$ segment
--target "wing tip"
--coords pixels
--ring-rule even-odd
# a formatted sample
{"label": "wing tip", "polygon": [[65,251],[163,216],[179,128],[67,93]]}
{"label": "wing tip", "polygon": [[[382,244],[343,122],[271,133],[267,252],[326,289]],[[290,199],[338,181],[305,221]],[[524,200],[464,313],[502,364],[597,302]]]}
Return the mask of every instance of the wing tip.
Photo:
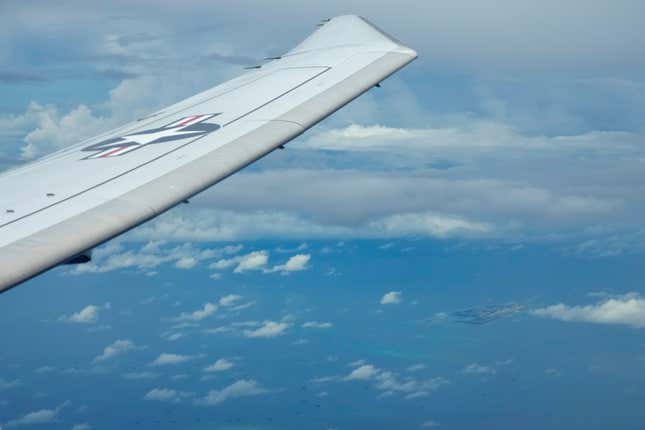
{"label": "wing tip", "polygon": [[325,20],[325,22],[342,21],[359,21],[363,24],[365,24],[385,38],[389,41],[397,46],[392,51],[411,57],[411,60],[418,58],[418,52],[408,46],[398,39],[371,22],[369,19],[357,14],[344,14]]}

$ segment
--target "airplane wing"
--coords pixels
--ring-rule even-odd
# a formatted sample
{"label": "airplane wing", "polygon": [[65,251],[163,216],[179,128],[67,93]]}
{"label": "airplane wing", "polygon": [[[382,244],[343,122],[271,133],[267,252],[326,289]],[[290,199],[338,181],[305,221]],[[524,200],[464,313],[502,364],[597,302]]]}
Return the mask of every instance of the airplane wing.
{"label": "airplane wing", "polygon": [[416,52],[387,35],[362,18],[355,16],[341,16],[326,21],[310,36],[289,52],[236,78],[119,128],[63,149],[43,158],[0,175],[0,293],[57,265],[87,260],[91,249],[132,228],[151,219],[236,172],[286,143],[375,85],[416,58]]}

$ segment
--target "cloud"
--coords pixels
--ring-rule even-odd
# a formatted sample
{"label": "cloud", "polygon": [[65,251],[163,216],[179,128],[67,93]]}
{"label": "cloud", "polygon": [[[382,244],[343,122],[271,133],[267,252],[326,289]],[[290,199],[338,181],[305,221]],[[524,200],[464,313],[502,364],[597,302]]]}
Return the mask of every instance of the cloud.
{"label": "cloud", "polygon": [[151,366],[158,366],[175,365],[183,363],[192,360],[196,358],[196,356],[175,354],[171,353],[161,353],[156,359],[149,364]]}
{"label": "cloud", "polygon": [[270,338],[279,336],[283,335],[289,326],[289,324],[284,322],[264,321],[261,326],[255,329],[251,330],[244,330],[244,336],[251,338]]}
{"label": "cloud", "polygon": [[554,368],[546,368],[544,371],[545,374],[551,376],[559,376],[563,373],[558,369]]}
{"label": "cloud", "polygon": [[72,402],[66,401],[54,409],[43,409],[28,413],[19,418],[7,422],[6,427],[9,428],[39,424],[47,424],[56,422],[60,413],[63,409],[71,404]]}
{"label": "cloud", "polygon": [[228,268],[234,266],[236,266],[234,270],[235,273],[242,273],[246,271],[250,271],[263,269],[267,265],[269,256],[268,252],[264,250],[254,251],[245,255],[242,255],[226,259],[221,259],[211,264],[208,268],[219,270]]}
{"label": "cloud", "polygon": [[378,369],[373,366],[374,365],[366,364],[360,366],[352,371],[352,372],[344,378],[348,381],[357,380],[366,380],[370,379],[378,373]]}
{"label": "cloud", "polygon": [[415,372],[420,371],[426,368],[426,365],[421,363],[417,363],[419,364],[412,365],[407,367],[406,370],[410,372]]}
{"label": "cloud", "polygon": [[580,306],[569,306],[562,303],[534,310],[532,314],[537,316],[565,321],[578,322],[586,322],[600,324],[614,324],[627,325],[636,328],[645,328],[645,299],[637,293],[630,293],[625,295],[604,300],[592,305]]}
{"label": "cloud", "polygon": [[[494,225],[468,219],[464,217],[430,212],[405,213],[363,220],[363,224],[353,225],[323,223],[296,213],[275,210],[243,212],[215,209],[195,209],[187,211],[181,207],[133,231],[130,240],[146,240],[168,238],[175,240],[208,241],[265,239],[269,238],[292,239],[315,238],[321,239],[356,238],[391,238],[415,236],[443,238],[460,237],[488,237],[496,235]],[[223,259],[209,266],[210,269],[219,270],[230,267],[240,259]],[[253,260],[255,270],[265,269],[266,260],[259,253]],[[238,273],[248,269],[242,266]]]}
{"label": "cloud", "polygon": [[444,378],[440,377],[425,379],[416,379],[409,376],[400,377],[397,373],[384,369],[380,369],[370,364],[363,364],[354,369],[350,374],[344,377],[342,381],[371,381],[376,389],[380,391],[382,397],[393,395],[399,393],[403,395],[406,400],[410,400],[421,397],[425,397],[431,392],[450,382]]}
{"label": "cloud", "polygon": [[193,257],[180,257],[175,263],[175,267],[179,269],[190,269],[194,267],[198,264],[198,260]]}
{"label": "cloud", "polygon": [[92,427],[87,423],[81,423],[79,424],[75,424],[72,428],[71,430],[91,430]]}
{"label": "cloud", "polygon": [[265,251],[256,251],[258,252],[253,252],[242,257],[239,261],[236,268],[234,270],[235,273],[241,273],[245,271],[253,270],[257,270],[263,267],[267,264],[268,260],[268,253]]}
{"label": "cloud", "polygon": [[68,317],[64,315],[60,319],[71,323],[88,324],[94,324],[98,321],[99,317],[100,307],[95,305],[88,305],[80,311],[72,314]]}
{"label": "cloud", "polygon": [[162,333],[161,337],[168,341],[175,341],[180,339],[184,337],[185,336],[181,333],[180,333],[164,332],[166,333]]}
{"label": "cloud", "polygon": [[163,388],[152,388],[143,398],[144,400],[153,401],[171,402],[176,403],[180,402],[182,397],[186,397],[186,394],[177,391],[173,389]]}
{"label": "cloud", "polygon": [[470,374],[489,375],[493,375],[497,373],[496,369],[488,366],[481,365],[477,363],[473,363],[466,366],[461,372],[465,374]]}
{"label": "cloud", "polygon": [[392,291],[387,293],[381,298],[380,303],[380,304],[384,305],[393,304],[400,304],[402,301],[402,292],[398,291]]}
{"label": "cloud", "polygon": [[123,375],[124,379],[137,380],[154,379],[158,377],[158,375],[154,373],[150,372],[131,372]]}
{"label": "cloud", "polygon": [[219,299],[219,305],[223,307],[230,307],[235,305],[238,301],[242,299],[242,296],[233,294],[229,294],[229,295],[224,296]]}
{"label": "cloud", "polygon": [[23,114],[7,118],[0,119],[0,123],[10,129],[19,130],[23,135],[23,144],[19,151],[22,159],[29,160],[82,140],[103,131],[111,125],[102,117],[95,117],[86,105],[80,104],[66,113],[62,113],[53,105],[44,106],[35,102],[31,102]]}
{"label": "cloud", "polygon": [[310,254],[298,254],[291,257],[283,264],[275,266],[271,268],[267,268],[269,260],[269,252],[265,250],[251,252],[247,254],[225,259],[221,259],[213,263],[208,267],[211,269],[220,270],[229,268],[235,266],[233,273],[240,273],[260,270],[264,273],[280,272],[286,274],[292,272],[305,270],[309,267],[307,265],[311,258]]}
{"label": "cloud", "polygon": [[[644,61],[639,58],[644,37],[636,24],[644,13],[641,4],[621,0],[610,4],[600,3],[591,10],[580,13],[588,3],[578,0],[564,4],[549,0],[539,7],[532,3],[503,0],[494,11],[477,1],[463,1],[440,8],[421,2],[408,0],[397,4],[359,0],[352,5],[355,10],[370,10],[370,18],[420,51],[420,63],[414,66],[424,72],[431,68],[445,73],[457,71],[472,76],[491,74],[497,75],[577,70],[581,67],[589,73],[603,73],[639,70]],[[60,11],[47,4],[44,9],[21,5],[21,20],[17,23],[10,9],[2,23],[8,34],[20,34],[19,29],[41,35],[37,40],[51,49],[51,40],[60,42],[62,30],[46,28],[43,16],[54,16],[69,28],[70,37],[85,37],[84,43],[71,47],[64,58],[93,53],[92,61],[104,65],[123,62],[126,58],[143,70],[146,59],[150,64],[144,69],[152,74],[170,73],[168,57],[184,60],[188,66],[187,76],[199,63],[198,53],[217,63],[208,63],[208,68],[233,62],[251,64],[245,58],[260,58],[269,54],[267,45],[286,48],[308,30],[306,23],[312,23],[345,5],[341,0],[333,0],[324,4],[305,5],[291,0],[286,5],[301,22],[294,25],[292,17],[280,14],[261,0],[248,3],[252,11],[229,8],[227,13],[213,19],[219,9],[210,2],[192,4],[190,13],[172,2],[160,4],[157,10],[144,9],[145,13],[139,15],[136,28],[132,28],[131,20],[103,22],[97,20],[87,5],[77,5],[73,16],[60,16]],[[118,11],[120,4],[104,4],[98,11],[105,17]],[[8,50],[5,64],[17,63],[22,57]],[[195,37],[208,23],[212,26],[206,37]],[[186,54],[169,55],[186,44]],[[242,31],[238,28],[245,23],[254,31]],[[415,10],[416,14],[400,14],[402,10]],[[597,28],[605,28],[604,35],[597,34]],[[158,92],[165,93],[169,90],[159,86]],[[279,28],[285,28],[284,34],[275,32]],[[169,81],[168,87],[180,85]],[[430,64],[422,58],[433,58]],[[187,45],[193,39],[196,46]],[[272,39],[270,44],[261,43]]]}
{"label": "cloud", "polygon": [[323,377],[319,377],[311,379],[311,383],[321,384],[338,381],[340,377],[336,376],[327,376]]}
{"label": "cloud", "polygon": [[197,400],[195,404],[211,406],[218,405],[227,400],[237,398],[261,395],[268,391],[257,384],[256,380],[239,380],[220,390],[212,390],[203,398]]}
{"label": "cloud", "polygon": [[161,265],[170,264],[177,269],[183,270],[192,269],[201,262],[238,252],[242,246],[227,246],[219,248],[201,248],[189,243],[170,245],[164,240],[153,240],[143,244],[137,249],[126,249],[119,241],[114,241],[98,248],[93,253],[92,262],[75,266],[69,273],[75,274],[92,273],[104,273],[119,270],[133,269],[145,273],[150,273]]}
{"label": "cloud", "polygon": [[183,313],[174,319],[174,320],[178,322],[185,321],[191,321],[195,322],[200,321],[208,317],[214,315],[218,308],[214,303],[207,302],[202,309],[199,309],[191,313]]}
{"label": "cloud", "polygon": [[[486,166],[472,165],[472,155],[457,154],[450,156],[470,163],[469,171],[463,173],[451,172],[432,174],[425,172],[427,161],[419,155],[400,161],[405,155],[389,154],[410,172],[381,172],[386,166],[375,165],[359,170],[349,168],[329,167],[325,169],[284,168],[252,172],[242,172],[206,192],[195,201],[202,207],[217,208],[216,217],[222,218],[227,211],[254,218],[255,225],[246,226],[243,232],[238,231],[240,220],[216,218],[202,224],[200,229],[214,223],[220,229],[208,228],[209,236],[232,240],[239,236],[257,237],[261,232],[274,238],[289,216],[297,219],[289,238],[354,237],[396,238],[415,232],[433,237],[469,237],[505,233],[496,231],[505,224],[498,219],[522,219],[534,228],[547,225],[575,226],[574,220],[580,218],[609,221],[620,207],[613,196],[598,189],[592,193],[580,183],[563,190],[541,175],[526,178],[515,170],[510,172],[490,171]],[[562,163],[562,157],[593,156],[572,148],[567,150],[561,139],[554,139],[545,150],[548,154],[534,154],[539,158],[547,158],[554,163]],[[294,184],[288,193],[277,195],[271,191],[285,180]],[[182,229],[187,239],[199,240],[195,226],[187,226]],[[509,145],[518,153],[510,158],[527,157],[518,147],[524,140],[520,137]],[[636,149],[638,138],[634,137],[623,145],[632,148],[617,156],[621,158]],[[607,146],[616,139],[606,136],[596,145]],[[510,163],[499,150],[495,163]],[[315,229],[308,233],[300,230],[305,223]],[[583,146],[590,152],[607,152],[605,148],[589,151],[590,146]],[[571,147],[580,148],[581,142],[572,142]],[[481,139],[477,136],[470,136],[468,141]],[[424,159],[424,165],[417,165],[419,159]],[[499,137],[491,136],[490,140],[496,142]],[[415,222],[406,227],[402,222]],[[177,228],[167,223],[166,229]],[[525,165],[516,161],[518,169]],[[366,162],[360,158],[354,162]]]}
{"label": "cloud", "polygon": [[381,232],[382,237],[396,237],[417,235],[430,237],[443,238],[447,238],[455,236],[485,236],[493,231],[493,227],[486,223],[472,221],[455,216],[448,216],[439,214],[423,213],[411,213],[406,214],[398,214],[371,221],[367,226],[369,230]]}
{"label": "cloud", "polygon": [[216,362],[204,368],[204,372],[210,372],[208,373],[217,372],[222,372],[230,369],[234,367],[234,363],[231,361],[224,359],[218,359]]}
{"label": "cloud", "polygon": [[20,385],[22,385],[21,384],[20,380],[16,379],[12,380],[5,380],[1,378],[0,379],[0,391],[16,387]]}
{"label": "cloud", "polygon": [[309,321],[302,324],[303,329],[304,328],[308,328],[325,329],[333,327],[333,324],[329,322],[328,322]]}
{"label": "cloud", "polygon": [[285,264],[279,265],[273,267],[269,272],[279,272],[286,273],[305,270],[308,268],[308,264],[312,256],[308,254],[298,254],[289,258]]}
{"label": "cloud", "polygon": [[120,339],[105,347],[102,354],[94,358],[93,362],[101,362],[119,356],[127,354],[129,352],[144,349],[144,347],[137,346],[135,343],[130,340],[125,339],[123,340]]}
{"label": "cloud", "polygon": [[428,379],[416,379],[409,377],[401,377],[393,372],[384,370],[378,373],[375,377],[375,387],[385,393],[400,393],[404,394],[406,399],[412,399],[427,396],[430,392],[435,390],[448,383],[446,379],[439,377]]}

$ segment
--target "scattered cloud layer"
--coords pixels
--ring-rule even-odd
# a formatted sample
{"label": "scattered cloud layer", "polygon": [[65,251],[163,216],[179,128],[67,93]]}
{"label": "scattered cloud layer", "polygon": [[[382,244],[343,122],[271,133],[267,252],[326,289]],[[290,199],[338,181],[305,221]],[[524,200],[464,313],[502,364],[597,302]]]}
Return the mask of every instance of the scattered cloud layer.
{"label": "scattered cloud layer", "polygon": [[153,275],[160,266],[170,264],[177,269],[184,270],[192,269],[203,261],[212,260],[227,255],[235,254],[242,249],[242,245],[231,245],[218,248],[207,248],[195,247],[192,243],[174,244],[167,244],[164,239],[146,242],[137,249],[127,249],[118,242],[111,242],[104,246],[97,248],[93,253],[92,262],[75,266],[69,273],[73,274],[94,273],[104,273],[119,270],[134,270],[144,273]]}
{"label": "scattered cloud layer", "polygon": [[221,270],[234,267],[233,273],[242,273],[252,271],[260,271],[263,273],[268,273],[279,272],[285,274],[292,272],[300,271],[308,269],[308,264],[311,258],[310,254],[297,254],[289,258],[285,263],[269,267],[270,252],[266,250],[260,250],[251,252],[247,254],[225,259],[221,259],[213,263],[209,267],[210,269]]}
{"label": "scattered cloud layer", "polygon": [[450,382],[444,378],[438,377],[428,379],[416,378],[409,376],[402,376],[393,371],[385,369],[380,369],[371,364],[360,364],[341,380],[346,381],[370,381],[379,392],[381,397],[386,397],[398,394],[409,400],[428,396],[431,392],[436,390],[442,386]]}

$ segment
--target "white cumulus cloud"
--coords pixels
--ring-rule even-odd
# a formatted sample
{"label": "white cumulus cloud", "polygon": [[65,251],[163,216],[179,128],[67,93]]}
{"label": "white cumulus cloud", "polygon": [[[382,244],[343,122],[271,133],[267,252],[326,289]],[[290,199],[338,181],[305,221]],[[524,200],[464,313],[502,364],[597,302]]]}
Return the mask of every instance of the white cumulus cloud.
{"label": "white cumulus cloud", "polygon": [[216,312],[218,308],[215,304],[208,302],[202,308],[190,313],[183,313],[174,319],[177,321],[194,321],[192,322],[200,321],[212,315]]}
{"label": "white cumulus cloud", "polygon": [[269,271],[274,272],[281,272],[286,273],[305,270],[308,268],[308,264],[311,258],[310,254],[298,254],[289,258],[284,264],[275,266]]}
{"label": "white cumulus cloud", "polygon": [[94,362],[99,362],[107,360],[127,353],[133,351],[143,349],[143,347],[140,347],[130,340],[124,339],[119,339],[104,348],[104,350],[102,354],[94,358]]}
{"label": "white cumulus cloud", "polygon": [[204,372],[210,372],[208,373],[216,372],[220,372],[228,370],[234,367],[234,363],[231,361],[224,359],[218,359],[216,362],[204,368]]}
{"label": "white cumulus cloud", "polygon": [[244,336],[251,338],[270,338],[278,336],[283,335],[289,326],[289,324],[284,322],[264,321],[261,326],[255,329],[251,330],[244,330]]}
{"label": "white cumulus cloud", "polygon": [[191,360],[195,358],[195,356],[188,355],[184,355],[169,353],[161,353],[156,359],[149,364],[151,366],[159,366],[174,365],[183,363]]}
{"label": "white cumulus cloud", "polygon": [[400,304],[402,301],[402,292],[398,291],[392,291],[387,293],[381,298],[380,303],[380,304],[384,305],[389,304]]}
{"label": "white cumulus cloud", "polygon": [[203,398],[196,401],[196,404],[205,405],[218,405],[227,400],[241,397],[256,396],[267,392],[267,390],[258,385],[257,381],[251,380],[239,380],[220,390],[212,390]]}
{"label": "white cumulus cloud", "polygon": [[260,270],[265,268],[268,263],[269,257],[269,253],[265,250],[261,250],[259,251],[254,251],[244,255],[239,255],[231,258],[221,259],[213,263],[208,267],[211,269],[220,270],[229,268],[235,266],[234,273],[242,273],[248,271]]}
{"label": "white cumulus cloud", "polygon": [[602,324],[617,324],[626,325],[637,328],[645,328],[645,299],[635,292],[621,296],[607,299],[592,305],[580,306],[569,306],[562,303],[534,310],[532,313],[537,316],[567,321],[575,321]]}
{"label": "white cumulus cloud", "polygon": [[304,328],[310,328],[325,329],[333,327],[333,323],[327,322],[309,321],[302,324],[303,329]]}
{"label": "white cumulus cloud", "polygon": [[354,380],[367,380],[371,378],[377,374],[379,370],[370,364],[364,364],[353,370],[350,374],[345,377],[345,380],[349,381]]}
{"label": "white cumulus cloud", "polygon": [[165,388],[153,388],[142,398],[145,400],[153,401],[174,402],[179,402],[183,396],[183,394],[173,389]]}
{"label": "white cumulus cloud", "polygon": [[493,375],[497,373],[496,369],[489,366],[482,365],[477,363],[471,363],[464,368],[461,372],[465,374],[470,374],[489,375]]}
{"label": "white cumulus cloud", "polygon": [[71,404],[72,402],[66,401],[54,409],[43,409],[31,412],[28,413],[19,418],[9,421],[6,426],[9,428],[39,424],[48,424],[56,421],[59,414],[63,409]]}
{"label": "white cumulus cloud", "polygon": [[229,295],[224,296],[219,299],[219,305],[223,307],[227,307],[234,306],[238,301],[242,299],[242,296],[233,294],[229,294]]}
{"label": "white cumulus cloud", "polygon": [[257,251],[246,255],[238,262],[237,266],[234,270],[235,273],[241,273],[245,271],[253,270],[257,270],[265,266],[268,262],[268,253],[265,251]]}
{"label": "white cumulus cloud", "polygon": [[96,249],[93,253],[93,260],[89,263],[75,266],[69,273],[77,275],[87,273],[103,273],[118,270],[135,269],[141,272],[152,275],[157,273],[153,270],[164,264],[171,264],[178,269],[191,269],[203,261],[222,257],[239,251],[242,246],[228,246],[220,248],[203,248],[197,247],[190,243],[185,243],[178,245],[168,245],[165,240],[153,240],[145,243],[137,249],[126,249],[120,242],[111,242]]}
{"label": "white cumulus cloud", "polygon": [[100,307],[96,305],[89,305],[81,310],[68,316],[62,316],[60,319],[71,323],[88,324],[93,324],[97,322],[99,318]]}

